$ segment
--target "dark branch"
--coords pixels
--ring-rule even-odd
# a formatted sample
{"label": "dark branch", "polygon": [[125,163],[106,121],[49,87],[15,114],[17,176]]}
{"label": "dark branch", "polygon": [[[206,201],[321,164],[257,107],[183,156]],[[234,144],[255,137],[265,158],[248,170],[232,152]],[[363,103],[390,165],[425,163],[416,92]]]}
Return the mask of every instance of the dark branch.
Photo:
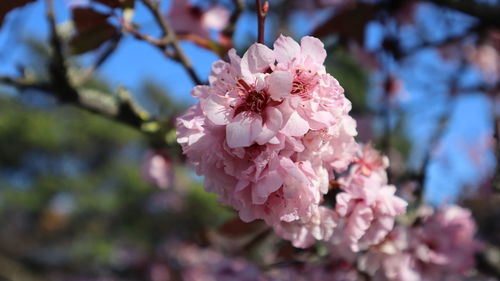
{"label": "dark branch", "polygon": [[493,125],[494,135],[495,145],[494,150],[495,148],[496,166],[495,171],[493,177],[493,188],[496,192],[500,191],[500,115],[496,114],[498,115],[493,118],[494,123]]}
{"label": "dark branch", "polygon": [[232,39],[234,33],[236,28],[236,25],[243,12],[245,8],[245,2],[242,0],[233,0],[233,2],[235,6],[235,8],[230,18],[229,23],[222,33],[225,36],[230,39]]}
{"label": "dark branch", "polygon": [[169,45],[173,48],[175,53],[174,58],[183,65],[186,70],[193,81],[197,84],[204,84],[201,80],[197,75],[194,70],[193,66],[191,62],[181,47],[179,42],[173,30],[167,22],[159,8],[159,3],[155,2],[151,0],[141,0],[148,9],[161,29],[163,34],[161,41],[160,39],[161,44],[153,44],[165,51],[167,46]]}
{"label": "dark branch", "polygon": [[477,18],[484,23],[495,26],[500,27],[500,4],[489,4],[484,1],[464,0],[427,0],[436,4],[462,12]]}
{"label": "dark branch", "polygon": [[[140,110],[134,104],[128,95],[123,94],[117,98],[111,95],[101,94],[85,94],[85,90],[78,91],[72,84],[68,76],[68,70],[60,37],[57,32],[56,19],[52,0],[46,0],[47,8],[46,13],[50,28],[50,35],[51,55],[49,63],[49,81],[33,81],[22,78],[16,78],[5,76],[0,76],[0,83],[14,87],[20,91],[29,90],[37,90],[43,92],[48,95],[54,96],[60,102],[73,105],[86,110],[123,123],[140,130],[144,122],[150,122],[155,120],[149,120],[147,113]],[[114,47],[97,60],[96,67],[101,64],[114,49]]]}
{"label": "dark branch", "polygon": [[264,34],[265,20],[267,13],[269,9],[269,2],[266,1],[263,6],[260,0],[256,0],[257,8],[258,29],[258,41],[256,42],[263,44],[264,42]]}
{"label": "dark branch", "polygon": [[[83,90],[79,92],[72,88],[67,90],[70,92],[60,92],[66,90],[59,86],[49,82],[32,82],[5,76],[0,76],[0,83],[13,87],[20,91],[31,90],[36,90],[42,92],[47,95],[53,96],[59,101],[63,103],[70,104],[82,109],[119,122],[140,130],[142,125],[147,122],[154,122],[155,120],[149,118],[146,112],[139,110],[133,103],[129,97],[114,98],[114,96],[102,93],[97,95],[87,94]],[[75,96],[77,98],[62,98]]]}
{"label": "dark branch", "polygon": [[120,37],[118,37],[114,40],[112,40],[105,50],[99,55],[93,65],[88,68],[85,72],[82,78],[79,83],[80,84],[84,83],[90,79],[98,68],[112,55],[119,45]]}

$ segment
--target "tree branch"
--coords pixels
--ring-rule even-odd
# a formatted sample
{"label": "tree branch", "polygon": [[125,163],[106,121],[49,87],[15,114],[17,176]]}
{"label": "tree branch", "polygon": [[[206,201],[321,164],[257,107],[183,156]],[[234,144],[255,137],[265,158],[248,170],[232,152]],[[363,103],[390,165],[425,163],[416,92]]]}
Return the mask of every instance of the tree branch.
{"label": "tree branch", "polygon": [[256,42],[263,44],[264,42],[264,34],[265,20],[267,13],[269,9],[269,2],[266,1],[262,7],[262,5],[261,0],[256,0],[257,8],[258,29],[258,41]]}
{"label": "tree branch", "polygon": [[[146,112],[140,109],[134,104],[129,95],[123,90],[119,98],[92,90],[87,90],[77,91],[73,88],[68,92],[60,92],[65,90],[52,82],[32,82],[5,76],[0,76],[0,83],[16,88],[20,91],[29,90],[34,90],[41,91],[47,95],[54,96],[59,102],[70,104],[90,112],[103,116],[107,118],[127,125],[133,128],[140,130],[143,124],[149,122],[155,122],[156,120],[150,118]],[[62,98],[67,96],[76,96],[76,98]]]}
{"label": "tree branch", "polygon": [[90,66],[85,72],[79,82],[79,84],[82,84],[89,80],[94,74],[99,67],[112,55],[117,48],[119,44],[119,37],[116,39],[111,41],[109,45],[107,47],[97,58],[93,65]]}
{"label": "tree branch", "polygon": [[453,9],[467,14],[477,18],[483,22],[487,24],[492,25],[499,27],[500,25],[500,5],[494,5],[488,4],[484,1],[464,0],[427,0],[438,5]]}
{"label": "tree branch", "polygon": [[[124,89],[119,94],[117,99],[115,96],[99,93],[93,90],[77,90],[72,84],[68,76],[68,70],[60,37],[57,33],[57,28],[55,15],[53,5],[53,0],[46,0],[47,10],[46,14],[50,29],[50,44],[52,49],[52,53],[49,62],[49,81],[33,81],[22,78],[16,78],[5,76],[0,76],[0,83],[14,87],[20,91],[29,90],[37,90],[53,96],[60,102],[74,105],[87,111],[95,113],[130,126],[140,130],[144,123],[156,121],[149,118],[148,114],[139,108],[133,102],[129,94]],[[112,51],[104,52],[104,55],[97,60],[96,67],[101,64]]]}
{"label": "tree branch", "polygon": [[[148,9],[155,19],[157,23],[162,31],[163,35],[161,40],[162,44],[157,46],[165,51],[167,46],[170,45],[174,50],[175,54],[174,58],[183,65],[191,78],[196,84],[204,84],[201,80],[197,75],[194,70],[192,63],[182,49],[173,29],[169,25],[159,9],[159,3],[151,0],[141,0]],[[165,42],[165,45],[162,43]]]}
{"label": "tree branch", "polygon": [[498,113],[497,113],[493,120],[494,122],[493,126],[494,134],[493,133],[495,143],[495,147],[496,167],[493,176],[493,189],[498,192],[500,192],[500,114]]}
{"label": "tree branch", "polygon": [[229,22],[227,26],[222,32],[223,35],[230,39],[232,38],[234,33],[236,29],[236,25],[243,12],[245,9],[245,2],[242,0],[233,0],[234,6],[235,4],[235,9],[231,15]]}

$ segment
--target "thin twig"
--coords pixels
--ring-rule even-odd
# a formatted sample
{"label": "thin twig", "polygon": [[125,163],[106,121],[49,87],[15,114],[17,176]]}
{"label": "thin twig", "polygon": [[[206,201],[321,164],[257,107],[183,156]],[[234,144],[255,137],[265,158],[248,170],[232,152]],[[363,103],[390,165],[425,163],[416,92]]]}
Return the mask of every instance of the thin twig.
{"label": "thin twig", "polygon": [[87,81],[92,77],[97,69],[112,55],[119,45],[120,37],[118,37],[114,40],[112,40],[105,50],[98,56],[94,64],[89,67],[85,72],[83,75],[82,79],[80,80],[80,84],[81,84]]}
{"label": "thin twig", "polygon": [[163,51],[167,48],[169,44],[168,40],[165,40],[165,38],[159,39],[153,37],[147,34],[144,34],[140,32],[131,24],[121,19],[120,20],[122,26],[125,30],[126,31],[131,34],[137,39],[144,41],[159,48]]}
{"label": "thin twig", "polygon": [[[154,119],[149,119],[145,120],[145,114],[138,112],[133,107],[130,101],[123,101],[115,99],[112,95],[108,95],[102,94],[102,98],[111,97],[113,102],[111,104],[103,103],[99,97],[85,97],[75,90],[71,88],[71,92],[59,92],[65,90],[54,83],[46,82],[30,82],[20,79],[4,76],[0,76],[0,83],[13,87],[21,91],[26,90],[35,90],[40,91],[48,95],[56,97],[60,102],[70,104],[82,109],[121,123],[140,130],[142,125],[147,122],[154,122]],[[76,95],[76,99],[60,98],[62,97],[73,96],[71,95]]]}
{"label": "thin twig", "polygon": [[493,177],[493,189],[498,192],[500,191],[500,114],[496,112],[496,117],[493,118],[493,123],[494,121],[493,127],[494,133],[493,135],[495,143],[494,150],[495,148],[496,166],[495,171]]}
{"label": "thin twig", "polygon": [[[120,99],[112,98],[112,102],[108,104],[104,102],[105,96],[99,97],[92,97],[81,94],[76,89],[71,83],[68,77],[68,71],[62,46],[61,40],[57,32],[56,19],[53,6],[53,0],[46,0],[47,8],[46,13],[50,28],[50,43],[52,48],[52,52],[49,66],[50,80],[45,82],[35,81],[29,81],[23,78],[16,78],[5,76],[0,76],[0,83],[14,87],[20,91],[29,89],[38,90],[55,97],[61,102],[71,104],[88,111],[96,113],[107,118],[121,122],[137,129],[141,129],[142,123],[153,121],[148,119],[146,114],[137,110],[130,99]],[[102,58],[96,63],[99,64],[103,62],[106,58]]]}
{"label": "thin twig", "polygon": [[197,84],[204,84],[201,80],[197,75],[194,70],[192,63],[182,49],[173,29],[169,25],[159,9],[159,3],[151,0],[141,0],[151,13],[160,27],[162,31],[162,39],[170,45],[174,49],[175,53],[175,59],[181,63],[184,67],[193,81]]}
{"label": "thin twig", "polygon": [[462,0],[427,0],[430,2],[452,9],[468,14],[481,20],[482,22],[499,27],[500,25],[500,5],[498,2],[490,3],[492,1],[484,1]]}
{"label": "thin twig", "polygon": [[258,29],[258,43],[264,44],[264,34],[265,20],[267,13],[269,9],[269,3],[267,0],[262,7],[262,5],[261,0],[256,0],[257,8]]}
{"label": "thin twig", "polygon": [[14,87],[20,90],[36,90],[47,91],[51,88],[49,83],[36,83],[20,79],[16,79],[8,76],[0,76],[0,84],[4,84],[5,85]]}
{"label": "thin twig", "polygon": [[444,39],[432,42],[431,41],[423,40],[421,43],[409,48],[409,49],[402,51],[400,55],[403,57],[406,57],[413,54],[418,51],[422,49],[429,48],[436,48],[459,42],[476,33],[481,30],[485,26],[478,24],[477,25],[473,25],[468,28],[462,33],[457,35],[453,35]]}
{"label": "thin twig", "polygon": [[235,7],[233,13],[232,13],[227,26],[222,32],[222,34],[228,38],[232,39],[234,33],[236,29],[236,25],[243,12],[245,9],[245,2],[242,0],[233,0],[234,5]]}

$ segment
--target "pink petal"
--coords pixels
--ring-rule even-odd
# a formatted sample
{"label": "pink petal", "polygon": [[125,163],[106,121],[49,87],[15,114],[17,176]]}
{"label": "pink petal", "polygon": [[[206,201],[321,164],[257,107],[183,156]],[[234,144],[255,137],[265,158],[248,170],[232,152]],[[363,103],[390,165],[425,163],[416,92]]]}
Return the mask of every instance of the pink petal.
{"label": "pink petal", "polygon": [[258,43],[256,43],[251,46],[244,55],[241,61],[241,71],[243,76],[248,78],[252,77],[252,74],[263,72],[274,63],[275,59],[273,51],[266,46]]}
{"label": "pink petal", "polygon": [[356,252],[358,249],[357,243],[361,237],[365,234],[369,227],[373,219],[373,212],[369,207],[362,203],[358,203],[355,207],[350,215],[346,226],[344,235],[347,242],[351,245],[351,249]]}
{"label": "pink petal", "polygon": [[297,137],[302,136],[308,132],[309,130],[309,126],[308,122],[303,119],[297,112],[294,112],[290,117],[284,128],[282,130],[283,133],[289,136],[293,136]]}
{"label": "pink petal", "polygon": [[308,56],[313,59],[314,62],[318,64],[323,64],[327,54],[323,44],[319,39],[314,37],[306,36],[301,39],[301,43],[302,55],[304,56]]}
{"label": "pink petal", "polygon": [[267,174],[263,179],[256,183],[252,191],[252,200],[254,204],[264,204],[267,199],[269,195],[279,189],[283,185],[283,180],[280,174],[276,171],[272,171]]}
{"label": "pink petal", "polygon": [[202,108],[205,113],[210,121],[217,125],[225,125],[229,123],[230,117],[230,111],[225,103],[225,99],[219,96],[213,95],[201,103]]}
{"label": "pink petal", "polygon": [[263,127],[262,132],[257,136],[256,141],[257,143],[262,145],[268,142],[275,137],[278,132],[282,127],[283,119],[281,112],[276,108],[272,107],[268,107],[266,110],[266,120]]}
{"label": "pink petal", "polygon": [[346,216],[348,212],[349,206],[349,202],[351,201],[351,197],[349,193],[343,192],[336,195],[336,203],[335,208],[337,213],[341,216]]}
{"label": "pink petal", "polygon": [[294,40],[291,37],[280,35],[278,39],[274,42],[274,50],[278,63],[282,63],[287,64],[291,62],[299,56],[301,51],[300,45]]}
{"label": "pink petal", "polygon": [[262,130],[262,120],[260,116],[245,116],[244,114],[240,114],[230,123],[226,127],[226,137],[227,143],[230,148],[247,147],[253,144],[256,137]]}
{"label": "pink petal", "polygon": [[224,7],[219,5],[215,5],[209,9],[203,14],[202,19],[202,24],[205,28],[209,29],[213,29],[219,31],[225,28],[225,27],[228,23],[230,15],[230,14],[229,10]]}
{"label": "pink petal", "polygon": [[269,84],[268,91],[271,96],[272,100],[280,101],[284,98],[288,96],[292,90],[293,76],[290,72],[284,71],[276,71],[272,73],[267,77],[267,83]]}
{"label": "pink petal", "polygon": [[310,181],[307,178],[303,173],[292,160],[287,157],[282,157],[280,160],[280,165],[283,169],[287,176],[292,176],[290,177],[301,182],[306,183]]}

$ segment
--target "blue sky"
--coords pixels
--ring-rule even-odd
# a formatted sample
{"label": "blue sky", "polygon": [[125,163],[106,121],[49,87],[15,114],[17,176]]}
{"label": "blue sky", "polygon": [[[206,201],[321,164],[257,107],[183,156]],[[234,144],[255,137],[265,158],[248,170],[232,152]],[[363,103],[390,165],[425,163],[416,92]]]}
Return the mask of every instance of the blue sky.
{"label": "blue sky", "polygon": [[[451,111],[451,118],[440,145],[433,153],[433,160],[428,167],[428,180],[426,186],[426,196],[429,201],[436,204],[446,201],[453,201],[464,184],[474,184],[485,175],[494,162],[493,154],[489,151],[480,163],[471,161],[470,148],[480,148],[482,137],[491,132],[491,106],[482,94],[474,93],[466,93],[451,104],[445,95],[447,91],[445,79],[458,66],[442,62],[435,51],[423,51],[412,58],[417,61],[412,68],[395,69],[404,80],[404,89],[409,98],[400,102],[400,107],[408,113],[406,132],[416,148],[410,159],[411,164],[416,167],[421,163],[422,153],[429,145],[429,140],[437,124],[436,118],[447,111]],[[153,80],[166,87],[174,99],[187,103],[196,102],[189,94],[193,84],[180,64],[165,58],[158,50],[131,37],[126,37],[121,43],[117,51],[103,66],[98,72],[104,76],[116,87],[121,84],[134,91],[144,79]],[[22,38],[33,36],[42,39],[47,36],[47,25],[45,21],[43,1],[39,1],[9,14],[0,33],[0,74],[15,74],[16,66],[26,61],[25,50],[19,47],[19,42],[14,42],[10,32],[16,32]],[[182,43],[194,64],[199,77],[208,77],[211,63],[218,58],[210,52],[201,49],[189,43]],[[236,34],[236,48],[246,44],[246,38],[255,36],[256,23],[254,15],[245,14],[239,23]],[[292,28],[296,37],[306,35],[311,26],[311,21],[305,15],[295,15]],[[134,19],[142,24],[146,32],[157,33],[157,29],[144,8],[139,5]],[[368,30],[367,43],[370,48],[376,48],[380,43],[381,29],[374,25]],[[60,22],[67,20],[69,16],[65,1],[57,1],[56,12]],[[480,79],[477,70],[471,68],[462,81],[473,83]],[[425,16],[432,26],[432,18],[440,16],[424,8],[417,16]],[[404,43],[412,44],[415,39],[410,29]],[[267,32],[266,42],[273,42],[272,34]],[[81,58],[84,63],[92,60],[92,55]],[[437,38],[443,35],[434,31],[429,34]],[[429,81],[429,85],[423,87],[422,80]],[[457,33],[463,27],[457,26]],[[435,77],[433,71],[439,74]]]}

